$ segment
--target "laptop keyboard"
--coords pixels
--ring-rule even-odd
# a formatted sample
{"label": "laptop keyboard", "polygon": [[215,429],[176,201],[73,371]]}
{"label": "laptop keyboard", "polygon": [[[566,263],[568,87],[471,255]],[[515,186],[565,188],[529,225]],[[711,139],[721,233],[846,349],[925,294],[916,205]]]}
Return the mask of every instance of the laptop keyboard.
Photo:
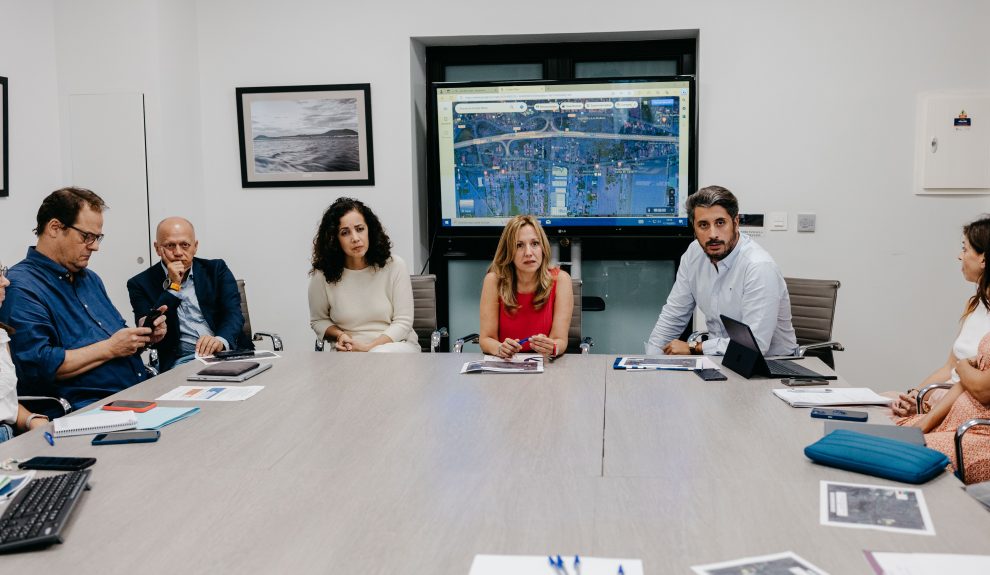
{"label": "laptop keyboard", "polygon": [[91,470],[87,469],[53,476],[32,479],[9,503],[0,520],[0,553],[24,547],[61,543],[61,531],[86,485]]}

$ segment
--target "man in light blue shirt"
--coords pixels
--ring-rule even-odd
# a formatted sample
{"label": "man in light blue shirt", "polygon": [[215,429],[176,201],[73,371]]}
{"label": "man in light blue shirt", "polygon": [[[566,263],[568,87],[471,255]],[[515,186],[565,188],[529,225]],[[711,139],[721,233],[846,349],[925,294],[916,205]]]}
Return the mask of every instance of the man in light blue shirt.
{"label": "man in light blue shirt", "polygon": [[[696,238],[681,258],[675,282],[646,346],[646,353],[680,355],[694,354],[723,355],[730,339],[719,317],[723,314],[749,325],[764,355],[777,356],[794,355],[798,346],[791,321],[790,300],[783,277],[771,256],[748,236],[739,232],[738,201],[728,189],[718,186],[708,186],[687,198],[688,217]],[[690,343],[679,339],[697,307],[705,316],[709,339]]]}

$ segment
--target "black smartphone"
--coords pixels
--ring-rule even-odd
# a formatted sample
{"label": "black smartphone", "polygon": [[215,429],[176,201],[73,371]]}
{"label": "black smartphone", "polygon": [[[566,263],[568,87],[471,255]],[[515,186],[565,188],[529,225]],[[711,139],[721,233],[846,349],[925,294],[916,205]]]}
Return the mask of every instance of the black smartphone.
{"label": "black smartphone", "polygon": [[148,327],[154,329],[153,325],[155,320],[164,313],[158,308],[151,308],[146,315],[142,327]]}
{"label": "black smartphone", "polygon": [[868,420],[868,412],[836,409],[815,408],[811,410],[811,417],[816,418],[863,422]]}
{"label": "black smartphone", "polygon": [[816,378],[784,378],[780,380],[783,385],[792,387],[805,386],[818,386],[829,385],[829,381],[827,380]]}
{"label": "black smartphone", "polygon": [[92,465],[96,462],[96,458],[68,457],[46,456],[39,456],[20,463],[18,467],[22,469],[47,470],[75,471],[84,469]]}
{"label": "black smartphone", "polygon": [[720,370],[712,368],[706,368],[702,369],[696,369],[692,371],[705,381],[726,381],[728,378]]}
{"label": "black smartphone", "polygon": [[227,360],[228,359],[237,359],[250,357],[254,357],[254,350],[246,349],[248,350],[232,350],[218,351],[213,354],[215,358]]}
{"label": "black smartphone", "polygon": [[104,433],[96,435],[91,442],[92,445],[105,445],[131,443],[143,443],[156,442],[160,436],[160,430],[129,430],[110,433]]}

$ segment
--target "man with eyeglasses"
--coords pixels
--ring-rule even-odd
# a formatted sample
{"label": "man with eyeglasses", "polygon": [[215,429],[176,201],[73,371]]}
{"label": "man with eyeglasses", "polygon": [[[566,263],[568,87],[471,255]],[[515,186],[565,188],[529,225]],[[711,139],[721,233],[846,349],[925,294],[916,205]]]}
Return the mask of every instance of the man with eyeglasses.
{"label": "man with eyeglasses", "polygon": [[29,248],[25,259],[9,269],[8,276],[12,284],[7,291],[6,302],[0,309],[0,321],[14,327],[17,333],[10,346],[18,377],[18,389],[21,394],[62,397],[77,409],[138,383],[149,376],[140,358],[141,349],[162,340],[167,332],[164,316],[159,317],[152,327],[129,327],[111,301],[99,276],[87,266],[103,240],[103,213],[108,207],[95,192],[70,186],[53,192],[42,203],[37,215],[37,246]]}
{"label": "man with eyeglasses", "polygon": [[195,257],[199,246],[193,225],[186,219],[179,217],[169,217],[157,226],[155,249],[162,260],[126,282],[135,318],[141,317],[152,307],[167,306],[167,321],[173,328],[156,347],[159,354],[159,368],[162,372],[200,356],[209,356],[217,351],[233,349],[254,349],[253,344],[243,332],[244,321],[240,305],[240,297],[234,276],[223,259],[204,259]]}

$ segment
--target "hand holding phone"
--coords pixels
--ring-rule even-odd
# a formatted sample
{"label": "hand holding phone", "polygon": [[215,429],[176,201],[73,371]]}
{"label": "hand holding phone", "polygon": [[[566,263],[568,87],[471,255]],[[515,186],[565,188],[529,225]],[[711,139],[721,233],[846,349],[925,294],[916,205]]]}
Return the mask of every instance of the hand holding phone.
{"label": "hand holding phone", "polygon": [[161,311],[160,308],[153,308],[148,311],[145,317],[141,327],[146,327],[154,329],[154,323],[164,312]]}
{"label": "hand holding phone", "polygon": [[864,422],[868,420],[868,412],[834,409],[815,408],[811,410],[811,417],[816,418]]}

